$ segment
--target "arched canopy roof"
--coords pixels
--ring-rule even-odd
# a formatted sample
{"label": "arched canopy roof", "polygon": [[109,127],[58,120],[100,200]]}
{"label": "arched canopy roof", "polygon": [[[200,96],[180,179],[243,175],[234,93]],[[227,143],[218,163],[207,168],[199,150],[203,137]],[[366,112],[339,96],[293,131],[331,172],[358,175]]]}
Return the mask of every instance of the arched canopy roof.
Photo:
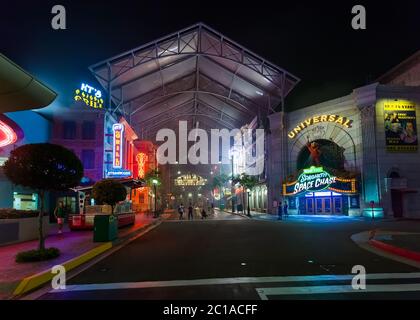
{"label": "arched canopy roof", "polygon": [[275,107],[280,104],[299,81],[295,76],[262,58],[204,24],[199,23],[94,65],[89,68],[100,83],[110,95],[108,104],[112,112],[120,112],[143,138],[150,138],[162,127],[178,126],[178,120],[187,120],[195,126],[199,123],[200,128],[237,128],[250,121],[256,116],[262,117],[273,112]]}

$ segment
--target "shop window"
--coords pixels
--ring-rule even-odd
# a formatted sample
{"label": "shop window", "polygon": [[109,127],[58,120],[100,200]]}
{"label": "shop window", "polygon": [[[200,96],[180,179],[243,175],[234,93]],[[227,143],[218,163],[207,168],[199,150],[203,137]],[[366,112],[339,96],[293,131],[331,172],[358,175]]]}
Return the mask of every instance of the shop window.
{"label": "shop window", "polygon": [[38,208],[38,195],[34,193],[22,193],[14,192],[13,195],[13,208],[17,210],[37,210]]}
{"label": "shop window", "polygon": [[63,131],[62,138],[65,139],[75,139],[76,137],[76,123],[73,121],[64,121],[63,124]]}
{"label": "shop window", "polygon": [[76,197],[72,196],[66,196],[62,197],[58,197],[57,200],[57,206],[60,201],[62,201],[66,210],[68,214],[75,214],[76,212]]}
{"label": "shop window", "polygon": [[84,169],[94,169],[95,165],[95,154],[94,150],[82,150],[82,161]]}
{"label": "shop window", "polygon": [[95,134],[96,126],[94,121],[84,121],[82,124],[82,139],[85,140],[94,140],[95,138]]}

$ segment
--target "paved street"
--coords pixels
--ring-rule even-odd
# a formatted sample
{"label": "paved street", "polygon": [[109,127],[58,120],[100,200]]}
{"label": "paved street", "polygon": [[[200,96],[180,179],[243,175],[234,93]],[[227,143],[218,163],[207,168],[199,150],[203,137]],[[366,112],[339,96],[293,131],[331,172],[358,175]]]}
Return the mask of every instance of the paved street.
{"label": "paved street", "polygon": [[[182,221],[170,220],[120,249],[70,280],[66,291],[46,293],[41,299],[326,299],[362,299],[383,298],[420,299],[420,270],[410,266],[381,257],[358,247],[349,237],[353,234],[368,230],[372,227],[371,222],[354,219],[329,219],[320,218],[280,221],[270,221],[252,220],[224,213],[220,213],[207,220]],[[351,270],[354,265],[363,265],[367,271],[367,291],[363,292],[351,290]],[[376,227],[391,229],[405,228],[417,232],[420,227],[420,222],[405,221],[401,222],[385,222],[375,222]]]}

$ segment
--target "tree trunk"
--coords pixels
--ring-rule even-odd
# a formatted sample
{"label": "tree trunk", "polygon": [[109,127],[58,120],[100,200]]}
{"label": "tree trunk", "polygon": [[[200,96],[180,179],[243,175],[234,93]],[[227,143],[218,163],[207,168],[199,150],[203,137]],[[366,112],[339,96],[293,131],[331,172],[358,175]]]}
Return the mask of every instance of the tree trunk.
{"label": "tree trunk", "polygon": [[40,209],[38,219],[39,217],[38,221],[39,245],[39,250],[45,250],[45,243],[43,231],[43,223],[44,203],[44,191],[40,191],[39,193],[40,203]]}

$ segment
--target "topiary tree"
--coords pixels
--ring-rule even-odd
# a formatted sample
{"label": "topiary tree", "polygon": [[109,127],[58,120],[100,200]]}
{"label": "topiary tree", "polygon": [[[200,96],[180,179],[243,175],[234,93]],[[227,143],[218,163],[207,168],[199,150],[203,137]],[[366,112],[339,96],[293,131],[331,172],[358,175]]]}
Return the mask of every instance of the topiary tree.
{"label": "topiary tree", "polygon": [[78,185],[83,175],[83,167],[81,162],[77,156],[71,151],[62,146],[48,143],[40,143],[36,144],[29,144],[21,146],[11,151],[9,159],[5,163],[3,169],[5,174],[12,183],[33,189],[38,192],[40,200],[39,221],[38,219],[39,239],[38,251],[45,251],[45,244],[43,232],[44,200],[46,191],[63,191]]}
{"label": "topiary tree", "polygon": [[113,179],[104,179],[97,182],[93,187],[92,193],[95,200],[98,204],[106,204],[111,206],[112,214],[114,214],[114,208],[117,203],[126,199],[127,191],[123,184]]}
{"label": "topiary tree", "polygon": [[248,188],[251,192],[259,182],[258,177],[245,174],[241,174],[241,175],[235,178],[234,179],[235,182],[240,184],[242,186],[243,190],[242,196],[244,197],[244,195],[245,191],[246,191],[248,195],[247,208],[247,215],[250,216],[249,197],[249,195]]}

